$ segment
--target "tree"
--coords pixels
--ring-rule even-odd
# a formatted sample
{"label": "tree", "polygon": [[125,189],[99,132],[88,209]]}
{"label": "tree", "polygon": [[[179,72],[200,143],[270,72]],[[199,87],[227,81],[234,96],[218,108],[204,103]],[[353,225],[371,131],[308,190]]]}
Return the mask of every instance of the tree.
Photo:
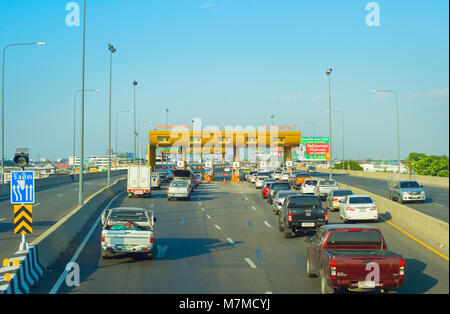
{"label": "tree", "polygon": [[423,175],[445,177],[449,177],[449,157],[444,155],[445,156],[440,156],[432,155],[428,156],[422,153],[410,153],[407,159],[407,167],[413,172],[419,175]]}
{"label": "tree", "polygon": [[[348,168],[349,162],[350,164],[350,170],[363,171],[363,168],[355,161],[345,161],[344,164],[344,170],[347,170]],[[333,167],[333,169],[342,169],[342,162]]]}

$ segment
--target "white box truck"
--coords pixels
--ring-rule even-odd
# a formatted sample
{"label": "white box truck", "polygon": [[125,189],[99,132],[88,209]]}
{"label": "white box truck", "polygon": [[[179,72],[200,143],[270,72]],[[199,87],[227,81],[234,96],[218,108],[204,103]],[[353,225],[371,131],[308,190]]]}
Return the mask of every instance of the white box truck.
{"label": "white box truck", "polygon": [[130,198],[134,195],[140,195],[148,197],[151,197],[151,167],[146,165],[130,165],[128,169],[127,184],[127,191]]}

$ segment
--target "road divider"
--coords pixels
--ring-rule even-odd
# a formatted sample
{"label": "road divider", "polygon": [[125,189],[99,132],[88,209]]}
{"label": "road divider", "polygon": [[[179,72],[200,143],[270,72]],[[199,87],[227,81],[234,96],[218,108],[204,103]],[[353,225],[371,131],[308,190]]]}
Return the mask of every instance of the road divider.
{"label": "road divider", "polygon": [[398,203],[373,193],[345,184],[339,183],[340,188],[346,188],[350,189],[356,194],[364,194],[369,195],[374,199],[377,206],[380,218],[423,246],[448,261],[449,251],[449,224],[443,221],[422,213],[414,209]]}

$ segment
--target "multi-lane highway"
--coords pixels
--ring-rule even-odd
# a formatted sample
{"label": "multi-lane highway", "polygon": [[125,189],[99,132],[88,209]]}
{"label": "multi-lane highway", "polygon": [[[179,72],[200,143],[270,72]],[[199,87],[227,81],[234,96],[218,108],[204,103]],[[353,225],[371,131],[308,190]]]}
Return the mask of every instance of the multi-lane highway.
{"label": "multi-lane highway", "polygon": [[[78,205],[78,181],[71,183],[66,183],[41,189],[36,191],[36,202],[33,206],[33,233],[26,236],[28,244],[30,243],[61,219]],[[11,257],[18,248],[21,241],[21,235],[14,235],[13,212],[13,205],[11,205],[9,197],[3,197],[0,201],[0,259],[3,258]],[[106,178],[100,178],[98,179],[91,179],[84,181],[84,197],[85,199],[107,185]],[[112,176],[113,180],[120,177]]]}
{"label": "multi-lane highway", "polygon": [[[215,182],[210,184],[203,184],[194,192],[190,201],[167,201],[165,190],[155,191],[152,198],[127,198],[125,193],[120,195],[111,202],[110,207],[127,206],[152,208],[157,218],[155,244],[157,248],[152,261],[125,255],[103,260],[100,255],[100,225],[96,223],[101,212],[101,207],[79,236],[47,273],[32,293],[48,293],[52,291],[58,293],[164,293],[175,294],[179,293],[196,294],[221,293],[229,294],[270,293],[320,293],[319,279],[305,277],[305,249],[307,244],[302,236],[286,240],[278,230],[277,219],[267,202],[261,198],[260,191],[255,189],[254,185],[246,182],[240,184]],[[390,249],[403,255],[406,261],[406,280],[399,293],[449,293],[449,263],[387,224],[379,222],[369,224],[381,228]],[[67,264],[79,248],[83,248],[76,260],[80,267],[80,287],[68,287],[63,280],[59,280]],[[334,211],[330,216],[330,223],[342,223]],[[86,238],[91,228],[94,232]]]}
{"label": "multi-lane highway", "polygon": [[[442,187],[426,186],[425,184],[424,188],[426,192],[427,196],[425,203],[413,202],[404,203],[404,205],[428,215],[444,221],[448,223],[449,221],[449,189]],[[356,176],[352,176],[345,174],[333,174],[333,177],[336,181],[362,189],[387,198],[389,197],[386,180],[375,179]],[[314,176],[321,177],[328,177],[328,174],[319,173]]]}

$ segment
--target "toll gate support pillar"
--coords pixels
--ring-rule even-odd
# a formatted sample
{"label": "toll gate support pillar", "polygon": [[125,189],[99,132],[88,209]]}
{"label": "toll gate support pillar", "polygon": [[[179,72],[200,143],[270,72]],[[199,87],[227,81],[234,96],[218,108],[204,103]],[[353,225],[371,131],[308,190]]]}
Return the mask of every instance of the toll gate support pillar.
{"label": "toll gate support pillar", "polygon": [[149,145],[148,159],[148,163],[150,167],[151,165],[151,169],[153,172],[156,171],[156,147],[153,145]]}

